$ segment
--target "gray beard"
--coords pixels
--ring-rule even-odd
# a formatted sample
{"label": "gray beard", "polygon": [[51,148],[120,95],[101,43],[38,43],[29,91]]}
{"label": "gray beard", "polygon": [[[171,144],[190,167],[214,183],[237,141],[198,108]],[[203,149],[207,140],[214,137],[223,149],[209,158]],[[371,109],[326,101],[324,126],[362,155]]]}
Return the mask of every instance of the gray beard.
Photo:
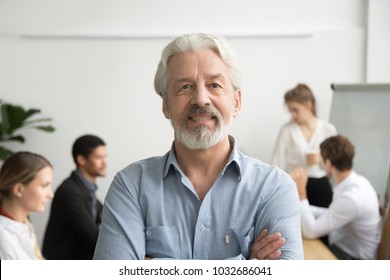
{"label": "gray beard", "polygon": [[228,133],[229,128],[231,123],[231,119],[226,125],[223,121],[223,119],[219,111],[214,108],[200,107],[195,107],[190,110],[184,114],[183,119],[187,120],[189,115],[191,111],[204,112],[208,112],[214,114],[217,121],[217,129],[214,131],[210,130],[207,126],[202,125],[196,128],[193,132],[189,132],[185,124],[175,127],[171,118],[171,123],[175,130],[175,134],[176,140],[184,144],[188,149],[195,150],[205,150],[210,148],[214,146],[222,140]]}
{"label": "gray beard", "polygon": [[181,142],[188,148],[192,150],[204,150],[208,149],[212,147],[218,143],[227,135],[228,131],[228,126],[223,124],[219,124],[216,131],[212,131],[206,126],[200,126],[193,132],[187,131],[186,127],[182,126],[178,127],[175,134],[177,140]]}

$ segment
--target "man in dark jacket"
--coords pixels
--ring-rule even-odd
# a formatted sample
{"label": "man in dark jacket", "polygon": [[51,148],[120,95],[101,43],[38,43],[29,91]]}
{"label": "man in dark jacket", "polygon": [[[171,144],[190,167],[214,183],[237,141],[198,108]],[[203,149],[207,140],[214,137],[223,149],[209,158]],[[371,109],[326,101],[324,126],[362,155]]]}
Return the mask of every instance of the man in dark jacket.
{"label": "man in dark jacket", "polygon": [[55,193],[51,208],[50,216],[44,239],[42,252],[45,258],[57,260],[69,260],[92,259],[98,235],[101,220],[102,204],[97,198],[95,193],[97,188],[95,178],[106,175],[106,149],[104,141],[98,137],[93,135],[85,135],[80,137],[75,141],[72,151],[73,158],[76,164],[76,170],[71,173],[70,177],[64,180]]}

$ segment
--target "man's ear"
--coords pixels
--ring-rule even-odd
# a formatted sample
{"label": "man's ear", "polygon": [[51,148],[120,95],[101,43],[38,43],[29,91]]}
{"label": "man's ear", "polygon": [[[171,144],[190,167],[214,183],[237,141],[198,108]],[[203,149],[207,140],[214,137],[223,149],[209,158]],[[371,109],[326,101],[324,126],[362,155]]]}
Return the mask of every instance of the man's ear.
{"label": "man's ear", "polygon": [[163,98],[162,106],[162,110],[164,115],[167,119],[170,119],[170,111],[168,107],[168,105],[165,98]]}
{"label": "man's ear", "polygon": [[241,111],[241,91],[240,89],[235,92],[234,100],[235,104],[234,105],[234,112],[233,116],[236,117],[238,116],[240,111]]}
{"label": "man's ear", "polygon": [[326,159],[324,162],[324,165],[329,171],[332,167],[333,169],[333,165],[330,160],[330,159]]}
{"label": "man's ear", "polygon": [[79,154],[79,156],[78,154],[76,158],[77,164],[77,165],[82,166],[84,166],[85,165],[87,160],[86,159],[83,155]]}

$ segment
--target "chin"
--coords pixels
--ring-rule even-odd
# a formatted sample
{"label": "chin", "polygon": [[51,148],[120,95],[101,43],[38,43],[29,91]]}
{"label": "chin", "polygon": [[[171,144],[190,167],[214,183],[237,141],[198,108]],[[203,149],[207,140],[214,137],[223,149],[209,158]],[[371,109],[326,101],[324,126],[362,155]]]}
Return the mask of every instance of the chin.
{"label": "chin", "polygon": [[41,206],[43,207],[38,208],[32,211],[35,212],[40,213],[44,211],[45,210],[45,206]]}

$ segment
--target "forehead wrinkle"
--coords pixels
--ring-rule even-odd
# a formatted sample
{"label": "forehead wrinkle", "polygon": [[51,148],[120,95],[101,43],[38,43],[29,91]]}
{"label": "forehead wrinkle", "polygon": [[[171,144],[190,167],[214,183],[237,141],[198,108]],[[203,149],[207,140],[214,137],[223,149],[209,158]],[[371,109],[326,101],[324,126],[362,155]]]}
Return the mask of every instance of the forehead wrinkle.
{"label": "forehead wrinkle", "polygon": [[223,74],[219,73],[215,74],[212,74],[206,75],[206,79],[212,79],[210,80],[215,79],[220,79],[225,80],[225,76]]}

